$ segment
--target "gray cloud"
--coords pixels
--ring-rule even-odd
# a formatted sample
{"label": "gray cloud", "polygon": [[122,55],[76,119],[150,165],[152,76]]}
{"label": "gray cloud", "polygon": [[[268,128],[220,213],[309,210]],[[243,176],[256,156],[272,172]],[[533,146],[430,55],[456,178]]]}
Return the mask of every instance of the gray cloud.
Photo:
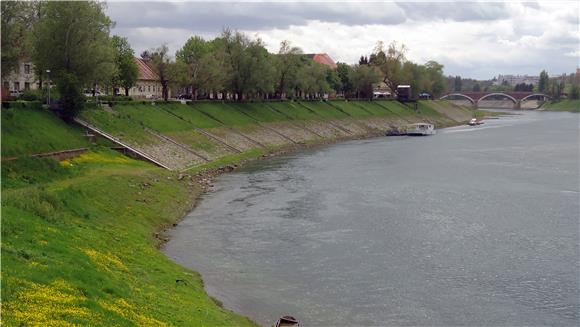
{"label": "gray cloud", "polygon": [[114,2],[108,4],[108,12],[112,19],[117,22],[117,27],[123,28],[155,27],[188,29],[194,32],[214,32],[219,31],[224,27],[247,30],[256,30],[276,28],[285,28],[291,25],[304,25],[309,21],[316,20],[328,22],[335,22],[350,26],[354,25],[373,24],[390,25],[404,23],[406,19],[403,11],[393,3],[369,3],[363,4],[341,3],[248,3],[220,2],[216,3],[198,2],[184,2],[180,3],[162,2],[147,2],[143,3],[129,2]]}
{"label": "gray cloud", "polygon": [[418,3],[414,2],[408,2],[406,3],[397,3],[405,12],[406,17],[416,20],[450,20],[462,22],[471,21],[488,21],[509,18],[511,13],[506,9],[505,3],[463,3],[441,2],[443,3],[431,2]]}

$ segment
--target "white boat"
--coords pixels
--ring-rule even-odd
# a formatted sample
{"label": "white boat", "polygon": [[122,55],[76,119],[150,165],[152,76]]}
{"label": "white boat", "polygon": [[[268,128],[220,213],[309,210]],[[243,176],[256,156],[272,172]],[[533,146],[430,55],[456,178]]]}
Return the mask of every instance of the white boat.
{"label": "white boat", "polygon": [[425,123],[417,123],[415,124],[409,125],[407,128],[407,135],[417,136],[430,135],[436,134],[436,132],[435,128],[433,124]]}
{"label": "white boat", "polygon": [[480,125],[484,123],[483,121],[477,120],[476,118],[472,118],[474,119],[471,119],[469,123],[468,124],[468,125],[473,126]]}

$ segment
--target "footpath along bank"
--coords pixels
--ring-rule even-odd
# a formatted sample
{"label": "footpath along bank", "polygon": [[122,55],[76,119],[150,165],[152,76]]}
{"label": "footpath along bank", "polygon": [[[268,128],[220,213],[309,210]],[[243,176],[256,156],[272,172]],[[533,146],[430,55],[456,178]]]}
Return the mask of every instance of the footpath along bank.
{"label": "footpath along bank", "polygon": [[[80,119],[141,150],[172,168],[167,170],[143,161],[132,159],[110,149],[114,144],[108,141],[89,142],[82,128],[66,124],[37,105],[23,104],[2,108],[2,157],[20,157],[2,163],[2,319],[5,326],[30,325],[255,325],[251,320],[224,309],[204,292],[202,280],[198,274],[175,264],[157,249],[163,241],[162,231],[176,222],[192,209],[203,188],[200,178],[209,183],[209,175],[246,160],[317,144],[382,135],[387,128],[420,121],[432,122],[441,127],[462,124],[477,114],[469,109],[438,101],[421,102],[417,113],[396,102],[337,102],[291,102],[234,104],[198,103],[194,105],[170,104],[115,104],[111,107],[84,111]],[[90,149],[77,157],[61,161],[49,158],[28,157],[35,153],[59,151],[76,148]]]}

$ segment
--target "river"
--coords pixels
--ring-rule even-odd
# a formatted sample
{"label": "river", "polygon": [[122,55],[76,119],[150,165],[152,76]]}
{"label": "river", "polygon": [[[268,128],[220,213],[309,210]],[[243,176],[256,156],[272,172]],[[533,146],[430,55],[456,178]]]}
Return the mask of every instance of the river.
{"label": "river", "polygon": [[289,314],[297,317],[303,326],[446,325],[494,326],[551,325],[579,325],[579,232],[580,207],[579,114],[520,111],[518,115],[491,120],[478,127],[461,126],[438,131],[437,135],[426,137],[393,137],[351,141],[254,163],[242,170],[220,176],[213,190],[205,195],[197,208],[170,232],[171,239],[163,250],[173,261],[202,273],[208,293],[223,302],[225,307],[247,315],[262,325],[271,326],[280,315]]}

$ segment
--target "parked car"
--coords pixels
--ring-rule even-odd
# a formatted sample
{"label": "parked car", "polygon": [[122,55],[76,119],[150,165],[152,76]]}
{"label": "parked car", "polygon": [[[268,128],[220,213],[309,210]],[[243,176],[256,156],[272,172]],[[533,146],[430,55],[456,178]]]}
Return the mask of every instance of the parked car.
{"label": "parked car", "polygon": [[11,90],[9,94],[12,97],[20,97],[22,94],[22,92],[18,90]]}
{"label": "parked car", "polygon": [[190,94],[182,94],[178,96],[178,99],[182,99],[183,100],[188,99],[192,99],[192,95]]}
{"label": "parked car", "polygon": [[[84,93],[85,96],[88,97],[93,97],[93,91],[94,90],[85,90]],[[100,96],[102,95],[100,91],[96,91],[94,94],[96,96]]]}

